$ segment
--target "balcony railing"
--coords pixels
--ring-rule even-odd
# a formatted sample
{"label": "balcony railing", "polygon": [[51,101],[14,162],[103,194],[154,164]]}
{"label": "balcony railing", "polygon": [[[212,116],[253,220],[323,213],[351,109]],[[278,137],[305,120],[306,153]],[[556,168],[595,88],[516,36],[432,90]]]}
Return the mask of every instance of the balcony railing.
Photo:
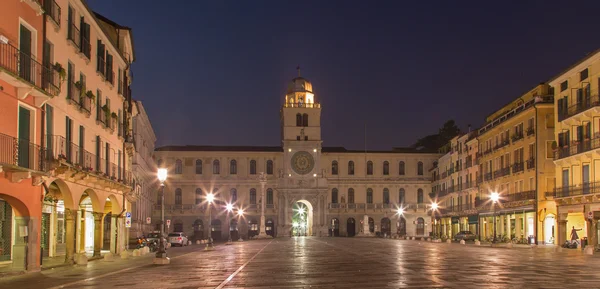
{"label": "balcony railing", "polygon": [[510,174],[510,167],[506,167],[504,168],[499,169],[495,171],[494,172],[494,178],[497,178],[505,176]]}
{"label": "balcony railing", "polygon": [[81,37],[81,44],[80,48],[82,53],[89,59],[91,59],[91,46],[90,41],[89,39],[85,37]]}
{"label": "balcony railing", "polygon": [[524,136],[522,132],[517,132],[519,133],[514,133],[511,138],[513,143],[514,142],[515,142],[520,140],[524,138]]}
{"label": "balcony railing", "polygon": [[115,74],[114,71],[111,70],[107,68],[105,73],[106,81],[114,85]]}
{"label": "balcony railing", "polygon": [[527,168],[528,170],[531,169],[535,168],[535,160],[534,158],[530,158],[532,159],[528,159],[526,162],[527,164]]}
{"label": "balcony railing", "polygon": [[567,146],[557,149],[554,154],[554,159],[556,160],[575,155],[592,150],[600,148],[600,138],[597,138],[591,139],[585,139],[580,141],[576,141]]}
{"label": "balcony railing", "polygon": [[484,181],[487,181],[492,180],[492,173],[490,172],[486,173],[484,175]]}
{"label": "balcony railing", "polygon": [[44,9],[46,13],[53,21],[58,27],[60,27],[61,13],[61,7],[57,4],[55,0],[45,0],[44,3]]}
{"label": "balcony railing", "polygon": [[80,31],[74,23],[70,23],[69,27],[67,32],[68,40],[72,41],[73,44],[79,49],[81,46],[81,35]]}
{"label": "balcony railing", "polygon": [[481,135],[493,128],[519,114],[529,108],[538,103],[553,103],[555,98],[551,95],[548,96],[537,96],[527,102],[500,116],[488,123],[483,127],[479,129],[479,135]]}
{"label": "balcony railing", "polygon": [[46,150],[28,140],[15,138],[4,134],[0,134],[0,163],[11,165],[35,171],[46,171]]}
{"label": "balcony railing", "polygon": [[285,102],[284,107],[289,108],[295,108],[293,107],[300,108],[319,108],[322,106],[318,103],[286,103]]}
{"label": "balcony railing", "polygon": [[0,67],[9,73],[42,90],[53,96],[57,96],[60,92],[60,78],[58,73],[56,70],[46,67],[34,59],[30,54],[24,53],[10,44],[0,43]]}
{"label": "balcony railing", "polygon": [[105,76],[106,68],[106,64],[103,56],[101,55],[97,55],[97,69],[96,71],[103,76]]}
{"label": "balcony railing", "polygon": [[535,131],[533,127],[529,127],[526,132],[527,136],[530,136],[535,134]]}
{"label": "balcony railing", "polygon": [[516,173],[524,171],[524,163],[522,162],[517,162],[519,163],[514,163],[512,167],[513,174],[514,173]]}
{"label": "balcony railing", "polygon": [[600,106],[600,96],[597,95],[590,96],[584,97],[583,101],[570,106],[567,108],[567,112],[559,109],[558,117],[559,121],[562,121],[573,116],[589,109],[593,107]]}
{"label": "balcony railing", "polygon": [[585,195],[592,194],[596,194],[600,193],[600,182],[596,182],[592,183],[585,183],[577,185],[561,187],[555,189],[554,194],[554,198],[561,198],[575,196]]}

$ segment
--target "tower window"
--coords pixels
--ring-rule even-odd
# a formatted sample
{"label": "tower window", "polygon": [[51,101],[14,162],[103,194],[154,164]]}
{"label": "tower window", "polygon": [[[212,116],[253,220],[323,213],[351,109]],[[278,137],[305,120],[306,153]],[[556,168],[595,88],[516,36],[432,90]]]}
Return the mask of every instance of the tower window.
{"label": "tower window", "polygon": [[349,161],[348,164],[348,175],[354,175],[354,163],[353,161]]}
{"label": "tower window", "polygon": [[273,173],[273,162],[272,160],[268,160],[266,163],[266,166],[267,174],[272,175]]}
{"label": "tower window", "polygon": [[250,173],[251,175],[255,175],[256,173],[256,162],[255,160],[251,160],[250,163]]}
{"label": "tower window", "polygon": [[214,160],[213,163],[213,174],[217,175],[218,174],[220,173],[220,164],[219,160]]}
{"label": "tower window", "polygon": [[182,174],[182,161],[179,159],[176,160],[175,169],[175,174]]}
{"label": "tower window", "polygon": [[304,127],[308,127],[308,114],[304,113],[302,117],[302,121],[303,121],[302,123]]}
{"label": "tower window", "polygon": [[383,174],[385,175],[389,175],[389,163],[388,161],[384,161],[383,166]]}
{"label": "tower window", "polygon": [[368,161],[367,164],[367,175],[373,175],[373,163],[372,161]]}
{"label": "tower window", "polygon": [[418,162],[418,175],[423,175],[423,164],[422,162]]}
{"label": "tower window", "polygon": [[400,161],[399,164],[399,175],[405,175],[405,165],[404,161]]}
{"label": "tower window", "polygon": [[237,174],[237,164],[236,160],[231,160],[230,163],[230,174],[234,175]]}
{"label": "tower window", "polygon": [[303,119],[302,121],[302,116],[299,112],[296,116],[296,126],[300,127],[301,125],[302,127]]}
{"label": "tower window", "polygon": [[338,175],[338,163],[337,161],[333,161],[332,164],[332,175]]}

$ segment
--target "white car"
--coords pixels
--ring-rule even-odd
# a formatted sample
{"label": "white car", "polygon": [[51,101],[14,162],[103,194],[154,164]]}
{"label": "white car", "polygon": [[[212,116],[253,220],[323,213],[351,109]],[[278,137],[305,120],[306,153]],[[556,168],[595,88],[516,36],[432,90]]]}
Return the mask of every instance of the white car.
{"label": "white car", "polygon": [[182,246],[187,246],[188,244],[188,240],[187,236],[183,235],[185,234],[181,232],[173,232],[168,235],[168,241],[171,245],[172,246],[177,246],[175,245]]}

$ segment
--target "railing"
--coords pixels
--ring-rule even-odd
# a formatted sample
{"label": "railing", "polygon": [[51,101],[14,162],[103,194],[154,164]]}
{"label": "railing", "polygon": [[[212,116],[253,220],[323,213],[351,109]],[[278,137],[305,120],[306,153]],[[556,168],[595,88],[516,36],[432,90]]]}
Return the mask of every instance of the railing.
{"label": "railing", "polygon": [[110,70],[107,68],[105,75],[106,79],[109,83],[114,85],[115,74],[114,71]]}
{"label": "railing", "polygon": [[4,134],[0,134],[0,163],[18,166],[19,167],[36,171],[46,171],[46,150],[28,140],[15,138]]}
{"label": "railing", "polygon": [[468,156],[465,161],[465,168],[470,168],[472,166],[473,162],[472,157],[470,156]]}
{"label": "railing", "polygon": [[534,190],[529,190],[531,191],[527,191],[510,194],[501,196],[502,201],[505,202],[521,201],[528,200],[534,200],[536,197],[536,191]]}
{"label": "railing", "polygon": [[499,144],[494,147],[494,150],[497,150],[502,148],[510,144],[510,141],[508,140],[502,140]]}
{"label": "railing", "polygon": [[285,102],[284,107],[289,108],[295,108],[293,107],[300,108],[319,108],[322,106],[318,103],[286,103]]}
{"label": "railing", "polygon": [[70,101],[75,103],[79,106],[81,106],[81,102],[82,94],[80,86],[76,85],[72,80],[69,80],[68,83],[69,87],[68,94],[67,96]]}
{"label": "railing", "polygon": [[265,208],[269,209],[273,209],[274,208],[274,204],[265,204]]}
{"label": "railing", "polygon": [[535,131],[533,127],[529,127],[526,132],[527,136],[530,136],[535,134]]}
{"label": "railing", "polygon": [[107,121],[107,112],[100,107],[97,111],[97,121],[104,125],[106,127],[109,125]]}
{"label": "railing", "polygon": [[10,44],[0,43],[0,65],[3,69],[42,90],[54,96],[58,95],[60,92],[60,78],[58,72],[53,69],[47,67],[38,62],[30,55],[22,52],[18,49]]}
{"label": "railing", "polygon": [[90,40],[84,37],[81,37],[81,46],[80,48],[82,53],[89,59],[91,59],[91,47]]}
{"label": "railing", "polygon": [[70,23],[67,33],[68,33],[68,40],[71,40],[74,45],[78,48],[82,47],[81,46],[81,36],[80,31],[74,23]]}
{"label": "railing", "polygon": [[596,182],[592,183],[585,183],[577,185],[561,187],[555,189],[554,194],[554,198],[561,198],[566,197],[583,195],[600,193],[600,182]]}
{"label": "railing", "polygon": [[525,103],[509,111],[493,120],[489,122],[483,127],[479,131],[479,135],[481,135],[492,128],[517,115],[537,103],[554,103],[554,97],[550,95],[548,96],[537,96]]}
{"label": "railing", "polygon": [[516,173],[524,171],[524,164],[523,162],[513,163],[513,167],[512,169],[513,173]]}
{"label": "railing", "polygon": [[483,182],[483,177],[481,176],[477,177],[476,180],[477,184],[479,184]]}
{"label": "railing", "polygon": [[44,9],[47,15],[51,16],[50,17],[55,23],[59,28],[61,23],[61,21],[60,23],[61,15],[61,7],[57,4],[55,0],[45,0],[44,3]]}
{"label": "railing", "polygon": [[512,138],[512,142],[515,142],[520,140],[524,138],[524,136],[522,132],[517,132],[519,133],[514,133],[511,138]]}
{"label": "railing", "polygon": [[580,113],[593,107],[600,106],[600,96],[597,95],[590,96],[584,97],[583,102],[577,103],[573,105],[568,107],[566,111],[559,110],[558,118],[560,122],[561,121]]}
{"label": "railing", "polygon": [[497,178],[509,175],[510,173],[510,167],[506,167],[495,171],[494,174],[494,178]]}
{"label": "railing", "polygon": [[484,181],[488,181],[494,179],[492,178],[492,174],[490,171],[489,173],[485,173],[484,176]]}
{"label": "railing", "polygon": [[527,165],[527,169],[531,169],[535,168],[535,159],[533,158],[531,158],[526,161]]}
{"label": "railing", "polygon": [[103,55],[97,55],[97,70],[95,70],[103,76],[105,76],[106,68],[106,64]]}
{"label": "railing", "polygon": [[554,154],[554,158],[555,160],[571,156],[592,150],[600,148],[600,138],[597,138],[591,139],[585,139],[581,141],[574,142],[570,145],[557,149]]}

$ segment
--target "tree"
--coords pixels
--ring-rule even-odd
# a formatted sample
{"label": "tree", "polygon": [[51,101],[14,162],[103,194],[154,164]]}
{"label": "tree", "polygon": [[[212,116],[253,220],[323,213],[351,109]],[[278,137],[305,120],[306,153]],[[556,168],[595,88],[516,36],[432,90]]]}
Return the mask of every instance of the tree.
{"label": "tree", "polygon": [[436,150],[440,148],[449,142],[449,141],[460,133],[460,130],[456,124],[454,120],[447,120],[439,130],[437,134],[428,135],[420,139],[412,146],[419,149],[432,150]]}

